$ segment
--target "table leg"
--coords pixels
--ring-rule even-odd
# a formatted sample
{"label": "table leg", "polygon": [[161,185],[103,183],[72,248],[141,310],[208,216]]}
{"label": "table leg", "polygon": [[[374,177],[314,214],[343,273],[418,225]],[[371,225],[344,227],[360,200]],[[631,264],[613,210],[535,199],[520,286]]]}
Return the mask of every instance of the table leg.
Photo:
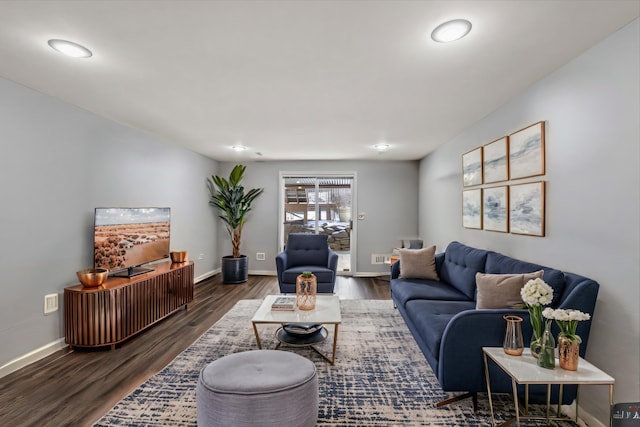
{"label": "table leg", "polygon": [[556,416],[558,419],[561,415],[561,407],[563,399],[563,384],[560,384],[559,387],[559,394],[557,406]]}
{"label": "table leg", "polygon": [[336,358],[337,341],[338,335],[338,329],[339,325],[336,323],[334,326],[333,348],[332,359],[331,363],[333,366]]}
{"label": "table leg", "polygon": [[[576,401],[575,407],[576,405],[576,424],[578,421],[578,415],[579,399],[580,385],[577,385],[576,396],[575,403]],[[610,403],[610,408],[613,403],[613,401],[611,398]]]}
{"label": "table leg", "polygon": [[492,427],[495,427],[495,421],[493,409],[492,398],[490,384],[490,380],[488,366],[488,362],[486,353],[483,353],[484,360],[485,374],[487,389],[487,393],[489,402],[491,419],[491,423]]}
{"label": "table leg", "polygon": [[614,402],[613,400],[614,396],[614,384],[610,384],[609,387],[609,393],[610,407],[613,406]]}
{"label": "table leg", "polygon": [[512,386],[514,402],[516,415],[516,426],[520,427],[520,414],[518,398],[517,385],[516,381],[512,377]]}
{"label": "table leg", "polygon": [[259,335],[256,324],[255,322],[252,322],[253,327],[258,349],[262,349],[260,340]]}
{"label": "table leg", "polygon": [[548,426],[550,423],[550,404],[551,388],[551,384],[548,384],[547,386],[546,411],[546,420]]}

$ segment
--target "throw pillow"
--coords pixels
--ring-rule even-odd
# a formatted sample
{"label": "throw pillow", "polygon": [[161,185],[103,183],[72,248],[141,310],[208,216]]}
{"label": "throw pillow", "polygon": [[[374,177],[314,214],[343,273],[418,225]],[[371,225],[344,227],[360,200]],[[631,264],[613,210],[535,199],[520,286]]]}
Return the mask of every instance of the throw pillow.
{"label": "throw pillow", "polygon": [[544,270],[522,274],[494,274],[476,273],[477,299],[476,309],[498,309],[513,308],[522,303],[520,292],[522,287],[531,279],[542,278]]}
{"label": "throw pillow", "polygon": [[436,269],[435,260],[435,256],[436,246],[431,246],[423,249],[400,249],[400,278],[411,279],[422,279],[439,280]]}

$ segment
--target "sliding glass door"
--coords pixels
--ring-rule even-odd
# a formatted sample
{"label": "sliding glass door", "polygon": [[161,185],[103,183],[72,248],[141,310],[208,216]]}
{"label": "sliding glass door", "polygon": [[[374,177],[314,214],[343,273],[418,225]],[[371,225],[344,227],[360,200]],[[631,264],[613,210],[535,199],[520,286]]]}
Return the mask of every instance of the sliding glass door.
{"label": "sliding glass door", "polygon": [[338,273],[343,274],[351,272],[352,247],[355,247],[353,224],[354,178],[355,174],[348,173],[339,175],[325,174],[281,173],[281,198],[282,202],[280,227],[281,249],[285,246],[289,233],[302,233],[327,234],[330,247],[339,254]]}

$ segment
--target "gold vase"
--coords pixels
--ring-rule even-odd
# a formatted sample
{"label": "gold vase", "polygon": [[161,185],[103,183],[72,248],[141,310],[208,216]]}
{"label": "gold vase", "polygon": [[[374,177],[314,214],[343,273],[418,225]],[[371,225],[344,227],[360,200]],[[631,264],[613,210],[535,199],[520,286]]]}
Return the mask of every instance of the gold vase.
{"label": "gold vase", "polygon": [[303,275],[298,275],[296,282],[296,304],[300,310],[311,310],[315,309],[316,303],[317,283],[315,274],[305,278]]}
{"label": "gold vase", "polygon": [[579,360],[579,351],[580,341],[573,341],[563,334],[561,332],[558,336],[558,342],[559,364],[562,369],[573,371],[577,371]]}

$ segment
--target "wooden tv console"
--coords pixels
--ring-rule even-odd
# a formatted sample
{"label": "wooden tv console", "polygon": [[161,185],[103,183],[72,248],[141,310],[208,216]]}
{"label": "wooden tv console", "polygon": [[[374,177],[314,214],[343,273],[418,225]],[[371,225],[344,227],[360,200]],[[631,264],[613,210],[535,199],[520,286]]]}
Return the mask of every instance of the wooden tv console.
{"label": "wooden tv console", "polygon": [[194,288],[194,262],[177,263],[161,262],[150,265],[154,271],[129,278],[109,277],[100,287],[88,288],[80,284],[65,288],[64,293],[66,342],[71,349],[78,347],[98,347],[109,346],[113,349],[120,343],[184,307],[193,300]]}

